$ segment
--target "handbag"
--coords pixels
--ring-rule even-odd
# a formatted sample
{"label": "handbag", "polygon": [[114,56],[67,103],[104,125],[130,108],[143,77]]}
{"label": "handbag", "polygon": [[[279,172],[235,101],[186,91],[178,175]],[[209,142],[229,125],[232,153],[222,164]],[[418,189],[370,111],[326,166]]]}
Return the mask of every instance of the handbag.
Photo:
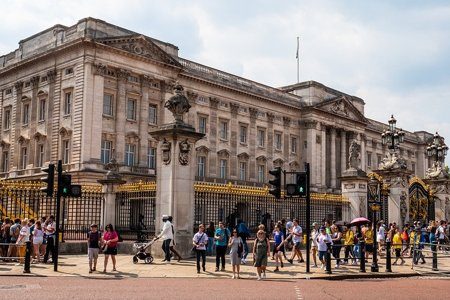
{"label": "handbag", "polygon": [[238,246],[237,253],[239,258],[241,258],[243,253],[243,245],[242,240],[240,240]]}

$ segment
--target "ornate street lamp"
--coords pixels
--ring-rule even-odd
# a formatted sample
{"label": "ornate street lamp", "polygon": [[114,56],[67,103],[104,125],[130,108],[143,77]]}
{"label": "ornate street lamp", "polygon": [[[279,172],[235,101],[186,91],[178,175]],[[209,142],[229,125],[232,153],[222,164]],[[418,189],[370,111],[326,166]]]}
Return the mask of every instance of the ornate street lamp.
{"label": "ornate street lamp", "polygon": [[443,163],[447,154],[449,147],[445,144],[443,136],[442,138],[436,131],[436,134],[434,135],[432,143],[427,147],[427,156],[433,160],[434,162],[438,162]]}
{"label": "ornate street lamp", "polygon": [[388,121],[389,125],[389,129],[384,131],[381,136],[382,138],[382,144],[384,145],[388,145],[388,149],[389,149],[394,153],[398,148],[399,150],[399,144],[404,142],[404,139],[405,133],[401,128],[399,129],[396,128],[396,124],[397,120],[395,119],[393,115],[391,115],[391,119]]}

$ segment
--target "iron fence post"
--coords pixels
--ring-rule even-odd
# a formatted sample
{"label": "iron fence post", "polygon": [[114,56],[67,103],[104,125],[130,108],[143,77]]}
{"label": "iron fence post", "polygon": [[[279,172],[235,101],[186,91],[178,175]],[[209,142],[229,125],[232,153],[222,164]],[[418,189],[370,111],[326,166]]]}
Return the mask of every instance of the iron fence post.
{"label": "iron fence post", "polygon": [[438,265],[437,248],[437,242],[433,240],[431,248],[433,256],[432,261],[432,270],[434,271],[438,271]]}
{"label": "iron fence post", "polygon": [[26,244],[25,260],[24,264],[24,268],[23,273],[30,273],[31,255],[31,241],[27,241]]}
{"label": "iron fence post", "polygon": [[332,274],[331,267],[331,244],[332,243],[328,242],[325,244],[327,245],[326,260],[326,273],[328,274]]}
{"label": "iron fence post", "polygon": [[360,265],[360,272],[365,273],[366,273],[365,258],[365,243],[363,239],[360,239],[359,243],[360,245],[359,253]]}
{"label": "iron fence post", "polygon": [[386,244],[386,272],[392,272],[391,265],[391,241],[387,241]]}

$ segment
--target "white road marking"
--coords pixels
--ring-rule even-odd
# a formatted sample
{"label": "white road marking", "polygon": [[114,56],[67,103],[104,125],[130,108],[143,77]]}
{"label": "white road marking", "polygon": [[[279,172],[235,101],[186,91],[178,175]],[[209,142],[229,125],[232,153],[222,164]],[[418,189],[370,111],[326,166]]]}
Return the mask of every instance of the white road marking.
{"label": "white road marking", "polygon": [[297,300],[302,300],[304,299],[302,295],[299,287],[298,286],[294,286],[295,292],[296,290]]}

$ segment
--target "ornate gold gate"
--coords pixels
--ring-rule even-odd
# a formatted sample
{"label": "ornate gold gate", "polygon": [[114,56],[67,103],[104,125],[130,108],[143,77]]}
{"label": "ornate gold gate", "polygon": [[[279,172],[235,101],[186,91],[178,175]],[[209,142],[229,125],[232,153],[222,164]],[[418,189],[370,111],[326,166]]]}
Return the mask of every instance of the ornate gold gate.
{"label": "ornate gold gate", "polygon": [[429,188],[419,177],[415,177],[410,180],[409,187],[409,221],[421,221],[422,223],[426,223],[430,220],[434,219],[435,217],[434,202],[430,198],[429,192]]}

